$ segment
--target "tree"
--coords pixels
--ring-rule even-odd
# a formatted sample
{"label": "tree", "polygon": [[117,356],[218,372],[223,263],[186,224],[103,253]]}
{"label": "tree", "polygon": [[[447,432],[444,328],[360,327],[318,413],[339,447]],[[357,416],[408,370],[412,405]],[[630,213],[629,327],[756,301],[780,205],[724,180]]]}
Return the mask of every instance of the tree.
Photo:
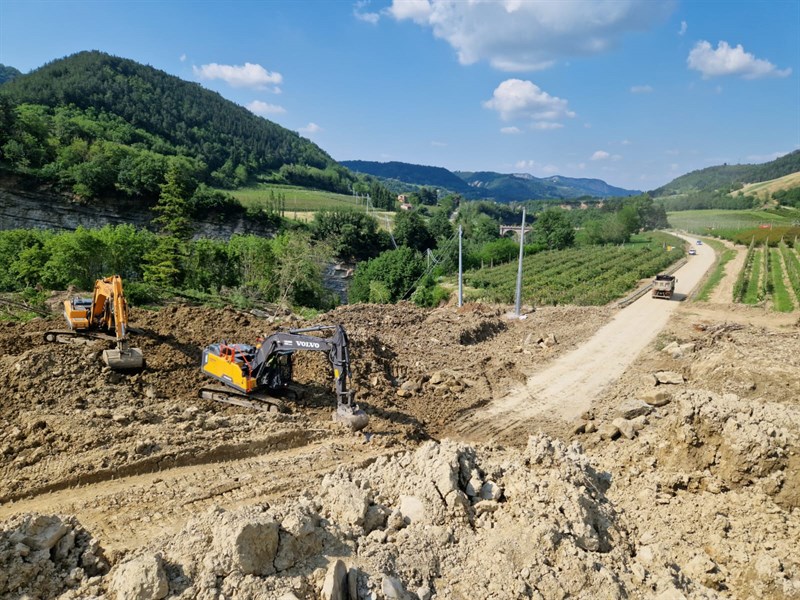
{"label": "tree", "polygon": [[275,274],[279,301],[284,304],[299,305],[317,308],[329,308],[332,303],[332,295],[323,286],[323,269],[330,259],[332,254],[329,246],[322,243],[312,243],[310,234],[303,232],[287,232],[274,239],[273,246],[276,261]]}
{"label": "tree", "polygon": [[533,226],[533,242],[550,250],[567,248],[574,244],[575,232],[570,220],[563,209],[555,208],[551,208],[539,214]]}
{"label": "tree", "polygon": [[437,246],[440,241],[449,239],[453,234],[453,227],[448,217],[448,213],[444,210],[440,209],[435,211],[429,222],[428,227],[430,232],[437,241]]}
{"label": "tree", "polygon": [[[395,250],[385,251],[377,257],[366,262],[362,262],[357,267],[348,294],[349,302],[370,302],[385,298],[387,289],[390,302],[395,302],[404,298],[406,294],[411,292],[413,287],[424,272],[426,267],[425,261],[420,253],[409,247],[402,247]],[[374,286],[372,282],[380,282],[384,286]]]}
{"label": "tree", "polygon": [[315,240],[328,242],[336,256],[344,260],[364,260],[376,256],[385,249],[384,242],[378,231],[378,223],[375,218],[362,212],[350,210],[316,211],[311,226]]}
{"label": "tree", "polygon": [[435,240],[421,216],[415,211],[399,211],[395,217],[393,233],[395,241],[400,245],[421,251],[435,247]]}
{"label": "tree", "polygon": [[176,158],[171,161],[165,175],[165,183],[161,185],[161,192],[157,203],[153,210],[160,215],[152,221],[159,225],[163,233],[185,240],[191,236],[192,225],[189,213],[189,201],[198,185],[192,174],[192,164],[186,159]]}

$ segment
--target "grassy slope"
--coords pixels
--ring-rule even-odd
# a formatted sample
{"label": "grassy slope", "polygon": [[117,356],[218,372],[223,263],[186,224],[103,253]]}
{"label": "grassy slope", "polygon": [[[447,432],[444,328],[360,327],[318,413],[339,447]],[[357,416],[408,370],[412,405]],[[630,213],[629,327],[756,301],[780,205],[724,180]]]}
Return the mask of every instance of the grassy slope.
{"label": "grassy slope", "polygon": [[732,193],[731,195],[738,194],[740,190],[743,194],[756,196],[765,199],[774,192],[785,189],[800,187],[800,172],[796,172],[785,176],[767,181],[745,185],[742,189]]}

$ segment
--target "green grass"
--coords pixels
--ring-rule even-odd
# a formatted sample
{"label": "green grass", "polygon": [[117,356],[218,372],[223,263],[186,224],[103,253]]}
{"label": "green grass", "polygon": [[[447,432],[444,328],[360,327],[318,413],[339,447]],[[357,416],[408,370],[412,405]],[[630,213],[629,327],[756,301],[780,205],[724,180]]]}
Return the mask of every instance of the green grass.
{"label": "green grass", "polygon": [[753,305],[758,303],[761,299],[760,292],[761,289],[760,284],[760,275],[762,262],[763,262],[761,249],[755,249],[754,252],[752,262],[752,268],[749,279],[747,283],[746,289],[743,300],[744,303]]}
{"label": "green grass", "polygon": [[769,249],[772,281],[772,296],[774,308],[779,312],[791,312],[794,306],[789,293],[784,283],[783,272],[781,265],[781,257],[778,249]]}
{"label": "green grass", "polygon": [[[584,246],[558,251],[543,252],[524,257],[523,264],[522,301],[536,305],[576,304],[581,305],[604,305],[627,294],[643,279],[647,279],[664,270],[685,255],[682,241],[670,236],[648,234],[644,237],[638,236],[629,244],[622,246]],[[466,299],[508,303],[514,302],[516,282],[517,262],[513,261],[500,266],[469,271],[464,274],[464,281],[468,288],[465,292]],[[669,253],[662,246],[666,243],[675,246]]]}
{"label": "green grass", "polygon": [[725,267],[736,255],[736,251],[732,249],[726,248],[719,242],[707,239],[706,243],[714,247],[717,252],[718,259],[712,272],[705,282],[702,288],[696,297],[696,300],[707,302],[711,294],[719,284],[725,275]]}
{"label": "green grass", "polygon": [[718,235],[719,230],[737,230],[757,228],[760,224],[791,225],[793,220],[800,218],[800,212],[790,211],[791,214],[781,211],[708,209],[710,210],[703,210],[677,211],[668,213],[668,220],[671,226],[675,228],[698,234]]}
{"label": "green grass", "polygon": [[230,192],[242,205],[248,208],[259,208],[265,206],[269,201],[271,191],[276,196],[282,194],[286,201],[285,211],[311,211],[343,209],[347,208],[364,210],[364,200],[357,201],[353,196],[318,190],[314,190],[293,186],[259,184],[261,185],[240,189]]}

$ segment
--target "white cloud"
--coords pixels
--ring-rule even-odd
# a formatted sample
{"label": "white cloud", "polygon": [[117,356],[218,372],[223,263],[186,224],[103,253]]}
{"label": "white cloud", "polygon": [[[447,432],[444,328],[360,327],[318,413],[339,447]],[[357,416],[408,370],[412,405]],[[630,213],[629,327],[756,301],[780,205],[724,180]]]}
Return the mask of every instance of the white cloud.
{"label": "white cloud", "polygon": [[531,172],[536,171],[543,175],[551,175],[559,172],[559,168],[552,164],[541,164],[534,160],[519,160],[514,165],[515,169],[519,171],[526,171]]}
{"label": "white cloud", "polygon": [[548,121],[537,121],[539,122],[534,122],[531,126],[532,129],[537,130],[551,130],[563,128],[565,126],[561,123]]}
{"label": "white cloud", "polygon": [[718,76],[737,75],[747,79],[755,79],[768,76],[779,77],[786,77],[792,73],[791,68],[781,70],[767,60],[757,59],[753,54],[745,52],[741,44],[733,48],[726,41],[720,41],[715,51],[708,41],[699,41],[688,55],[687,62],[689,68],[701,72],[704,79]]}
{"label": "white cloud", "polygon": [[590,160],[596,161],[599,160],[605,160],[609,159],[611,155],[607,152],[605,151],[599,150],[594,152],[590,158]]}
{"label": "white cloud", "polygon": [[445,40],[455,49],[461,64],[471,64],[480,61],[488,61],[494,68],[505,71],[529,71],[547,68],[563,57],[593,55],[613,47],[624,34],[631,31],[644,31],[672,11],[674,1],[654,2],[647,0],[595,0],[591,2],[531,2],[520,0],[394,0],[387,12],[398,20],[411,20],[422,26],[430,27],[435,37]]}
{"label": "white cloud", "polygon": [[680,30],[678,31],[678,35],[683,36],[686,32],[688,28],[688,23],[684,20],[682,20],[681,23]]}
{"label": "white cloud", "polygon": [[374,25],[378,23],[380,19],[380,14],[376,12],[371,12],[364,9],[370,4],[369,0],[360,0],[354,4],[353,14],[357,19]]}
{"label": "white cloud", "polygon": [[626,139],[625,139],[620,142],[622,144],[620,145],[626,146],[631,145],[632,142],[630,140]]}
{"label": "white cloud", "polygon": [[653,88],[649,85],[635,85],[630,88],[630,92],[636,94],[649,93],[653,93]]}
{"label": "white cloud", "polygon": [[261,115],[278,114],[282,114],[287,111],[281,106],[272,104],[269,104],[259,100],[255,100],[246,105],[246,108],[255,114]]}
{"label": "white cloud", "polygon": [[184,52],[179,58],[179,59],[181,62],[185,62],[187,60],[187,56]]}
{"label": "white cloud", "polygon": [[309,122],[306,126],[299,129],[299,133],[306,135],[311,135],[318,132],[322,131],[321,127],[315,123]]}
{"label": "white cloud", "polygon": [[509,126],[511,127],[504,127],[500,129],[500,132],[504,134],[517,134],[521,133],[521,131],[518,127],[514,126]]}
{"label": "white cloud", "polygon": [[575,117],[575,112],[568,110],[568,101],[548,94],[531,82],[517,79],[510,79],[501,83],[494,91],[491,99],[483,103],[484,107],[498,112],[502,120],[506,121],[518,119],[533,120],[533,129],[554,129],[564,126],[556,121],[561,119]]}
{"label": "white cloud", "polygon": [[439,141],[431,141],[431,146],[436,147],[446,147],[447,145],[447,143]]}
{"label": "white cloud", "polygon": [[209,80],[221,79],[233,87],[249,87],[263,89],[269,84],[276,85],[282,83],[283,78],[280,73],[267,71],[264,67],[258,64],[246,63],[242,66],[236,65],[221,65],[214,62],[200,67],[193,66],[194,73],[202,79]]}
{"label": "white cloud", "polygon": [[665,151],[665,155],[666,154],[670,156],[676,156],[680,154],[681,153],[677,150],[673,149],[669,149]]}

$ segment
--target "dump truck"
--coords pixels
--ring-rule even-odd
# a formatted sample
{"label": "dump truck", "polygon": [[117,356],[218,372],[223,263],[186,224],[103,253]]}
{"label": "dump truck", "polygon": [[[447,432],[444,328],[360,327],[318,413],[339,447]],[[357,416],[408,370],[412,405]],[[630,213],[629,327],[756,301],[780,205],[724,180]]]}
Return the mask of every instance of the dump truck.
{"label": "dump truck", "polygon": [[672,275],[666,274],[657,274],[652,283],[652,298],[658,298],[671,299],[675,289],[675,285],[677,282],[677,278]]}

